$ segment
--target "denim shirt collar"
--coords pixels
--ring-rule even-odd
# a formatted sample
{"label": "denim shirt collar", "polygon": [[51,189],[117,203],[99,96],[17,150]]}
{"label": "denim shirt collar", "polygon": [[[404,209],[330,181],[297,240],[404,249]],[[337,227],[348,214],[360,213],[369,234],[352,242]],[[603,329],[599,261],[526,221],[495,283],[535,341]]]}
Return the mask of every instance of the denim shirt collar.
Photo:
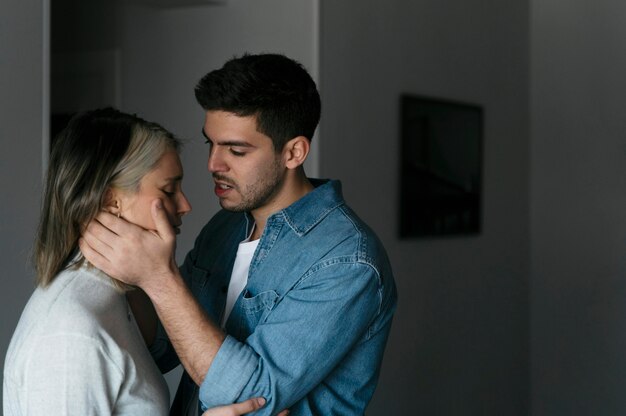
{"label": "denim shirt collar", "polygon": [[[304,235],[313,228],[331,212],[338,207],[345,204],[342,193],[341,181],[335,180],[329,180],[308,178],[315,188],[304,196],[289,206],[271,215],[268,219],[266,227],[270,226],[272,222],[280,217],[284,218],[284,220],[298,236]],[[247,224],[247,228],[249,232],[251,227],[255,222],[250,214],[246,213]]]}

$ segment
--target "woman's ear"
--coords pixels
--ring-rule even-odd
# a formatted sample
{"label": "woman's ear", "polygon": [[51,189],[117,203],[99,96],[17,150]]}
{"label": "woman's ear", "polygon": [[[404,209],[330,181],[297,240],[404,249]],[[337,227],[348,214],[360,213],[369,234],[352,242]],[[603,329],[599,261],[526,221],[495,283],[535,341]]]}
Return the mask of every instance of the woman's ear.
{"label": "woman's ear", "polygon": [[112,188],[108,188],[104,196],[104,201],[103,206],[104,210],[115,215],[119,215],[121,212],[121,200],[119,196],[119,192]]}
{"label": "woman's ear", "polygon": [[309,139],[303,136],[297,136],[286,143],[283,149],[283,153],[286,167],[289,169],[294,169],[302,165],[305,161],[307,157],[310,150],[310,143]]}

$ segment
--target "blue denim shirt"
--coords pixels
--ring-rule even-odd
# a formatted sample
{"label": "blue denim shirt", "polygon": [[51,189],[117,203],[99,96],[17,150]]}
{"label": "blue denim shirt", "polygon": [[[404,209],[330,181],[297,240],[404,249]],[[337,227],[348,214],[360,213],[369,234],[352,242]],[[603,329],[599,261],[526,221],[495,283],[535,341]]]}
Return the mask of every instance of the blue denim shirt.
{"label": "blue denim shirt", "polygon": [[[200,387],[199,396],[203,409],[259,396],[265,397],[268,403],[257,414],[273,414],[288,407],[293,415],[362,415],[373,394],[396,305],[396,291],[390,264],[381,242],[344,202],[339,181],[312,181],[317,188],[286,208],[270,216],[251,263],[247,285],[238,298],[226,324],[227,335]],[[254,223],[248,214],[221,211],[205,226],[180,270],[196,298],[214,322],[221,322],[227,289],[239,242],[245,239]],[[172,410],[172,414],[180,414],[196,386],[185,373]],[[177,363],[170,346],[168,354],[162,354],[164,342],[154,344],[157,362],[166,370]]]}

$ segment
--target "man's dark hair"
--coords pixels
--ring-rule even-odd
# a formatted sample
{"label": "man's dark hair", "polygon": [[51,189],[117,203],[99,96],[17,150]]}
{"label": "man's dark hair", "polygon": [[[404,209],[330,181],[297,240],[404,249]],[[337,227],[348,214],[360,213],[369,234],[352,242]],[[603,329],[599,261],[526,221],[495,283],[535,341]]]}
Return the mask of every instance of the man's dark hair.
{"label": "man's dark hair", "polygon": [[286,142],[297,136],[303,136],[311,140],[319,121],[321,108],[320,97],[314,81],[301,64],[281,54],[244,54],[243,56],[233,58],[226,62],[222,68],[209,72],[198,83],[195,89],[196,100],[207,111],[221,110],[233,113],[239,116],[248,116],[255,115],[257,119],[257,130],[271,138],[277,152],[281,150]]}

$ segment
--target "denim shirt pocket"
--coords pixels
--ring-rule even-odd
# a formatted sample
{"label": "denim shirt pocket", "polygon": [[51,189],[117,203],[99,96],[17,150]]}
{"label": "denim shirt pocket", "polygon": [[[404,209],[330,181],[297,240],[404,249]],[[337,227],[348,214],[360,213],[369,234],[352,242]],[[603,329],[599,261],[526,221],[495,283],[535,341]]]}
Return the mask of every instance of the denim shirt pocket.
{"label": "denim shirt pocket", "polygon": [[256,326],[265,320],[274,307],[279,297],[278,293],[273,290],[265,291],[253,296],[246,290],[241,298],[242,322],[242,330],[248,335],[253,332]]}

